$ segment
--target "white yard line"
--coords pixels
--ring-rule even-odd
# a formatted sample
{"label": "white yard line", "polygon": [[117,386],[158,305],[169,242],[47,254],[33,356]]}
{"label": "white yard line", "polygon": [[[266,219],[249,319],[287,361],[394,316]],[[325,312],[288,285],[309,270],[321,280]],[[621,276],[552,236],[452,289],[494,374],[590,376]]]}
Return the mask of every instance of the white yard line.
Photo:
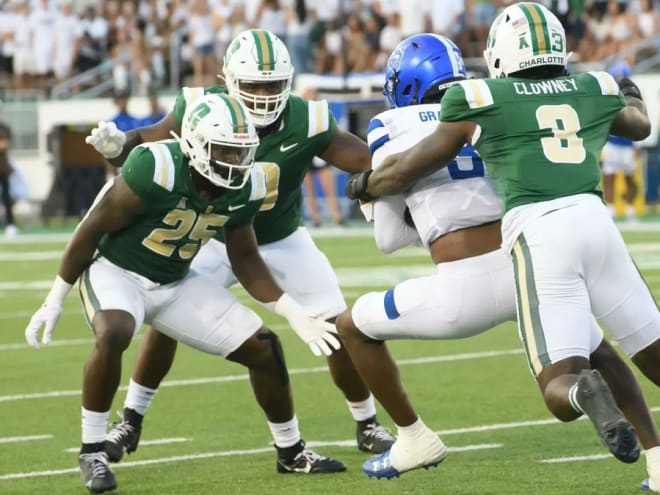
{"label": "white yard line", "polygon": [[43,251],[21,252],[0,252],[0,261],[31,261],[54,260],[60,260],[64,251],[60,250],[57,251]]}
{"label": "white yard line", "polygon": [[[94,339],[86,338],[88,339],[80,339],[58,340],[51,341],[48,347],[62,347],[82,345],[89,345],[94,342]],[[33,349],[26,343],[14,343],[10,344],[4,344],[0,345],[0,351],[9,351],[27,349]]]}
{"label": "white yard line", "polygon": [[[254,449],[213,452],[167,457],[137,461],[125,462],[113,465],[113,469],[122,469],[142,466],[213,458],[241,456],[246,455],[273,454],[274,450],[272,446]],[[0,481],[14,480],[40,477],[79,473],[79,468],[71,468],[57,470],[37,471],[0,475]],[[477,445],[471,445],[449,448],[449,452],[463,452],[484,450],[502,448],[503,444],[481,444]],[[337,445],[344,446],[342,442],[321,442],[325,445]],[[317,445],[321,443],[308,442],[308,446]],[[349,447],[355,447],[353,442]]]}
{"label": "white yard line", "polygon": [[[409,359],[404,359],[397,361],[400,366],[447,362],[480,359],[523,354],[523,349],[512,349],[508,350],[468,353],[439,356],[432,356]],[[239,375],[233,375],[164,381],[160,387],[172,387],[198,385],[248,380],[248,374],[241,374]],[[80,395],[80,389],[73,390],[64,390],[0,396],[0,402],[8,402],[24,400],[29,400]],[[289,369],[289,375],[327,372],[327,366],[320,366],[311,368]],[[123,391],[128,388],[122,385],[118,390]]]}
{"label": "white yard line", "polygon": [[588,461],[609,459],[614,458],[611,454],[597,454],[593,455],[564,457],[557,458],[545,459],[537,461],[543,463],[562,463],[575,462]]}
{"label": "white yard line", "polygon": [[10,437],[3,437],[5,438],[0,437],[0,444],[16,443],[20,443],[32,441],[42,440],[46,440],[54,438],[54,434],[45,434],[41,435],[22,436]]}
{"label": "white yard line", "polygon": [[[183,443],[192,441],[192,438],[176,437],[171,438],[167,438],[147,440],[140,440],[139,447],[158,445],[163,445],[177,443]],[[80,451],[80,447],[73,447],[71,448],[64,449],[64,452],[71,453],[77,453]]]}

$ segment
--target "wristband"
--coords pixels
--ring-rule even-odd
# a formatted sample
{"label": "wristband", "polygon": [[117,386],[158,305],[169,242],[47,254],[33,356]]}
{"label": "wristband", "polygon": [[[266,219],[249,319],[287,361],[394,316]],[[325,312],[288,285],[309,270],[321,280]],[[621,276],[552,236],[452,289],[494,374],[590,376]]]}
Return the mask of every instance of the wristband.
{"label": "wristband", "polygon": [[288,319],[291,314],[299,311],[300,309],[298,303],[286,293],[283,293],[277,301],[273,303],[267,303],[266,305],[270,310],[271,304],[272,306],[271,311],[278,315]]}
{"label": "wristband", "polygon": [[46,302],[56,304],[61,306],[66,296],[69,292],[73,286],[58,275],[57,275],[51,288],[51,289],[46,298]]}

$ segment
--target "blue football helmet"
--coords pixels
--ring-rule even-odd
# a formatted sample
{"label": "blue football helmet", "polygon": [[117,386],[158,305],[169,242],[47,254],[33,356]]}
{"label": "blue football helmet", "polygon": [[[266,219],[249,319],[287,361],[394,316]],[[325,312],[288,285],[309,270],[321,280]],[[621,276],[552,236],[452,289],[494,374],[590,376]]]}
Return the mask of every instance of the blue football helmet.
{"label": "blue football helmet", "polygon": [[392,108],[402,107],[421,103],[425,95],[442,92],[457,81],[466,78],[464,63],[460,49],[450,40],[444,36],[428,33],[424,33],[411,36],[400,42],[388,59],[386,71],[386,81],[383,92]]}

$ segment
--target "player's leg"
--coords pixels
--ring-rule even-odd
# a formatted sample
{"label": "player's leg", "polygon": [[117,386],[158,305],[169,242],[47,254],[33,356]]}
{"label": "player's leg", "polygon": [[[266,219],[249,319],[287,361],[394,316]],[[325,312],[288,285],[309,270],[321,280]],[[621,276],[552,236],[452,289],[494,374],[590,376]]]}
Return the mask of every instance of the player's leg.
{"label": "player's leg", "polygon": [[637,380],[629,367],[607,340],[603,339],[601,343],[590,357],[591,367],[599,371],[608,384],[620,409],[636,429],[641,445],[648,450],[660,445],[660,435]]}
{"label": "player's leg", "polygon": [[613,218],[615,215],[615,208],[614,187],[615,175],[619,168],[616,153],[616,148],[608,142],[603,148],[601,168],[603,183],[603,192],[608,211]]}
{"label": "player's leg", "polygon": [[631,146],[619,146],[620,167],[624,175],[626,190],[624,195],[624,199],[626,203],[626,216],[628,220],[636,220],[636,215],[634,205],[635,199],[638,193],[638,186],[635,178],[635,174],[637,167],[635,149]]}
{"label": "player's leg", "polygon": [[340,225],[344,222],[343,221],[336,192],[336,179],[335,174],[331,167],[326,164],[326,165],[317,169],[317,174],[326,198],[328,208],[335,224]]}
{"label": "player's leg", "polygon": [[113,423],[106,437],[105,449],[111,462],[119,462],[125,452],[129,454],[137,450],[142,428],[143,419],[156,394],[158,387],[169,371],[174,360],[178,342],[150,327],[145,334],[139,349],[137,361],[128,388],[120,421]]}
{"label": "player's leg", "polygon": [[400,378],[398,368],[388,351],[384,341],[395,339],[449,339],[466,337],[480,333],[504,321],[515,319],[515,289],[509,255],[501,249],[485,255],[438,265],[438,275],[408,280],[385,292],[373,292],[360,297],[352,309],[345,312],[338,318],[337,326],[342,340],[364,380],[398,427],[397,440],[385,458],[373,458],[362,466],[367,474],[379,477],[390,477],[410,470],[437,463],[446,457],[446,448],[433,432],[423,424],[408,397]]}
{"label": "player's leg", "polygon": [[311,170],[306,173],[303,184],[305,188],[305,197],[307,206],[308,206],[310,218],[314,227],[320,227],[321,223],[318,208],[314,182],[313,172]]}
{"label": "player's leg", "polygon": [[[335,317],[347,308],[340,290],[338,281],[326,256],[317,248],[307,230],[302,228],[282,240],[261,246],[260,251],[267,265],[281,288],[306,307],[327,308],[326,319],[334,323]],[[376,453],[384,452],[390,448],[395,439],[389,432],[378,423],[374,398],[355,368],[346,350],[342,348],[330,355],[327,360],[333,382],[343,393],[351,414],[356,422],[356,433],[358,446],[360,450]],[[310,282],[310,274],[314,274],[314,278]]]}
{"label": "player's leg", "polygon": [[319,455],[306,448],[301,436],[294,410],[287,369],[279,340],[276,335],[263,327],[261,319],[252,311],[239,303],[235,296],[226,289],[219,286],[213,278],[191,271],[180,284],[176,296],[149,322],[170,338],[201,351],[221,356],[244,365],[249,369],[251,382],[257,401],[264,411],[277,448],[278,472],[323,473],[344,471],[345,467],[341,462]]}
{"label": "player's leg", "polygon": [[[615,226],[610,223],[593,242],[589,255],[591,259],[586,278],[594,315],[618,342],[624,351],[647,377],[660,387],[660,313],[651,292],[631,259],[624,242]],[[660,447],[653,447],[653,442],[645,439],[644,446],[647,450],[646,458],[650,489],[660,493]],[[594,221],[604,222],[598,218],[598,212],[594,210],[592,214]],[[640,415],[644,411],[636,411]]]}
{"label": "player's leg", "polygon": [[[121,420],[113,425],[106,439],[106,450],[111,462],[119,462],[125,452],[130,453],[136,450],[138,446],[143,420],[156,394],[158,387],[169,371],[174,360],[177,346],[177,341],[150,327],[146,333],[139,349],[137,361],[128,388]],[[191,270],[210,276],[220,287],[230,287],[235,281],[223,244],[213,239],[202,247],[192,263]]]}
{"label": "player's leg", "polygon": [[307,448],[300,434],[297,417],[295,416],[288,374],[280,341],[276,334],[262,326],[257,332],[241,344],[239,348],[228,355],[227,359],[245,365],[249,370],[250,378],[256,399],[267,418],[269,427],[273,436],[277,453],[276,469],[278,473],[304,473],[315,474],[341,472],[346,470],[345,465],[339,461],[322,456]]}
{"label": "player's leg", "polygon": [[638,186],[635,180],[634,175],[626,173],[624,176],[626,185],[626,192],[624,196],[626,203],[626,217],[630,220],[634,220],[636,217],[634,206],[634,202],[638,192]]}
{"label": "player's leg", "polygon": [[[561,421],[572,421],[584,413],[590,418],[603,442],[616,457],[624,462],[633,462],[639,457],[639,448],[635,432],[618,407],[607,384],[598,371],[590,369],[589,358],[600,342],[594,339],[589,295],[583,278],[590,239],[598,237],[600,218],[592,221],[590,204],[598,202],[595,196],[576,206],[556,210],[536,219],[527,225],[515,243],[512,251],[517,291],[518,317],[519,332],[528,357],[530,368],[536,377],[547,407]],[[600,211],[608,224],[612,224],[601,204]]]}
{"label": "player's leg", "polygon": [[95,338],[95,345],[85,364],[84,370],[82,398],[82,443],[79,460],[82,478],[87,488],[94,493],[99,493],[116,488],[116,480],[108,465],[108,458],[104,448],[105,435],[112,402],[120,381],[122,353],[129,345],[134,334],[142,323],[145,311],[141,290],[136,281],[130,278],[124,271],[102,258],[95,261],[81,276],[79,290],[85,314],[94,332]]}

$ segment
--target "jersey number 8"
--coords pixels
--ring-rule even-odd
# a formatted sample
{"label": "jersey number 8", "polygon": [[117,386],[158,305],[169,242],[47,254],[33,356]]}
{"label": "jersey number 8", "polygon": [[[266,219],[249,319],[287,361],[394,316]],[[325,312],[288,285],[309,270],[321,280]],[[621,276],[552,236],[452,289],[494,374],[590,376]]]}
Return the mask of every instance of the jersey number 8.
{"label": "jersey number 8", "polygon": [[563,104],[561,105],[541,105],[536,112],[536,118],[540,129],[550,129],[554,137],[545,137],[540,140],[544,155],[552,163],[580,164],[586,159],[586,151],[583,145],[583,139],[577,135],[581,128],[578,113],[569,105]]}

